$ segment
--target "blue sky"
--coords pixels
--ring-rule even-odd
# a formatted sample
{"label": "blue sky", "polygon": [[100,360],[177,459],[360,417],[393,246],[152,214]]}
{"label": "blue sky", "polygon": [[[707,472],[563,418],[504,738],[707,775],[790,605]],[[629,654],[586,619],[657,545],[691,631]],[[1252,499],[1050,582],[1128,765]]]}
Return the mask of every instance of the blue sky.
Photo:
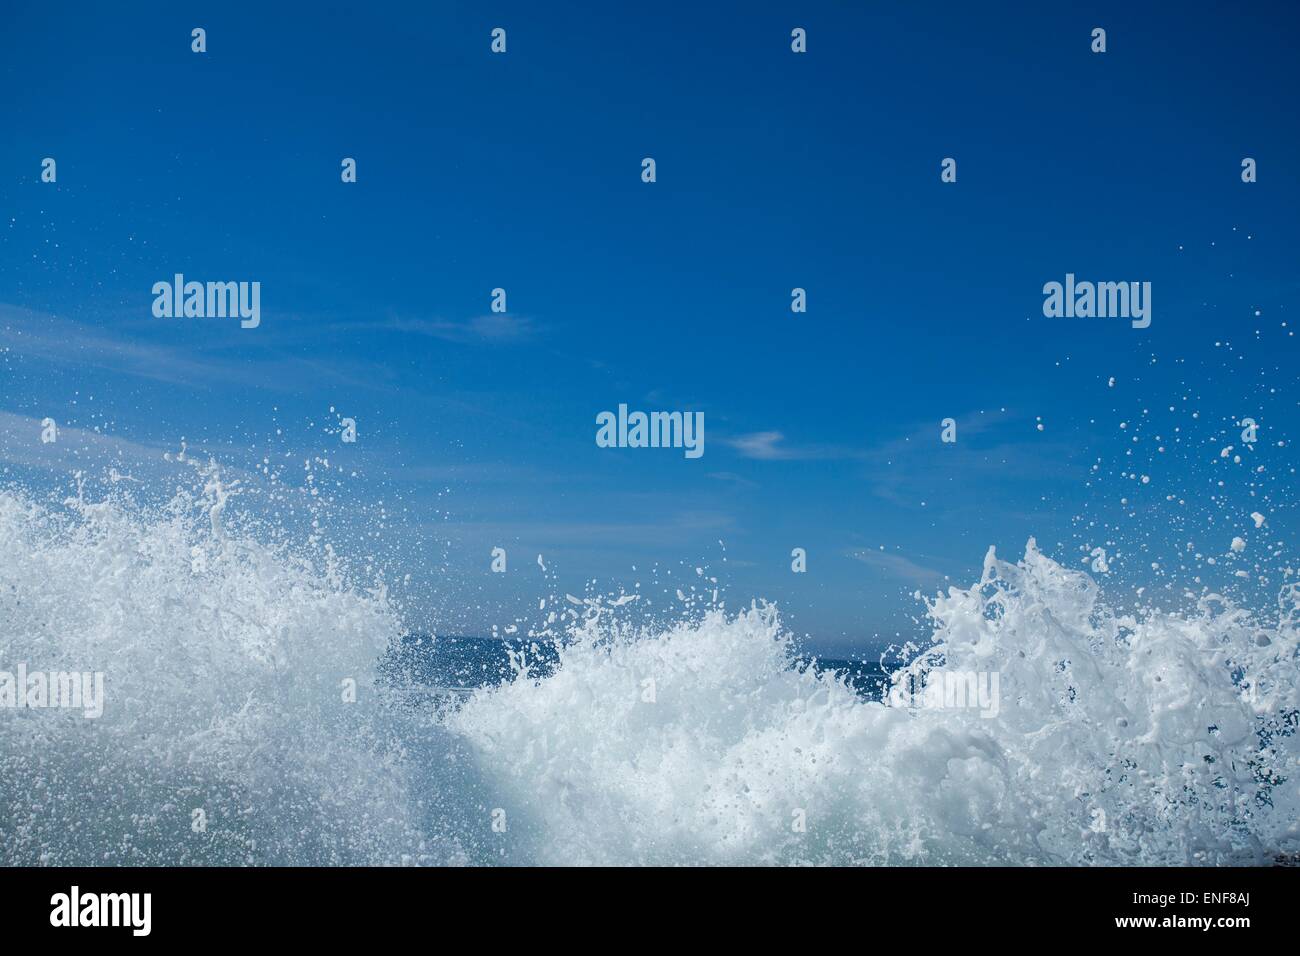
{"label": "blue sky", "polygon": [[[0,444],[6,476],[67,486],[70,453],[30,445],[48,415],[73,439],[142,463],[184,441],[241,468],[267,455],[326,456],[346,470],[348,499],[386,508],[385,557],[413,579],[403,598],[414,623],[476,633],[525,615],[549,592],[691,581],[706,566],[734,604],[770,597],[819,650],[864,649],[911,630],[915,591],[974,580],[988,545],[1017,555],[1029,536],[1072,565],[1084,546],[1110,540],[1118,574],[1139,587],[1153,557],[1217,518],[1167,514],[1171,494],[1193,508],[1217,495],[1274,496],[1270,529],[1288,529],[1295,400],[1297,246],[1296,11],[1288,4],[1182,4],[1176,14],[1134,4],[372,4],[281,10],[262,4],[17,7],[0,38]],[[595,415],[623,402],[635,409],[704,411],[706,454],[595,447]],[[193,279],[260,281],[262,322],[153,318],[151,286],[180,272]],[[1095,281],[1151,281],[1154,321],[1043,318],[1041,286],[1070,272]],[[1243,414],[1259,419],[1273,451],[1262,476],[1239,469],[1220,487],[1218,455]],[[340,415],[356,419],[360,441],[343,446],[334,432]],[[512,571],[490,575],[488,553],[505,546]],[[790,573],[791,548],[808,550],[808,573]],[[938,441],[943,417],[959,422],[955,446]],[[340,183],[341,158],[357,158],[358,182]],[[490,30],[507,29],[508,53],[490,53]],[[808,53],[790,52],[793,27],[808,30]],[[942,158],[957,159],[958,182],[940,183]],[[508,313],[489,312],[494,287],[507,289]],[[808,290],[807,313],[789,311],[794,286]],[[208,53],[190,52],[194,26],[207,29]],[[45,156],[58,160],[57,183],[39,181]],[[1245,156],[1258,160],[1259,182],[1240,181]],[[1095,26],[1107,29],[1107,53],[1089,51]],[[657,183],[640,181],[644,156],[656,158]]]}

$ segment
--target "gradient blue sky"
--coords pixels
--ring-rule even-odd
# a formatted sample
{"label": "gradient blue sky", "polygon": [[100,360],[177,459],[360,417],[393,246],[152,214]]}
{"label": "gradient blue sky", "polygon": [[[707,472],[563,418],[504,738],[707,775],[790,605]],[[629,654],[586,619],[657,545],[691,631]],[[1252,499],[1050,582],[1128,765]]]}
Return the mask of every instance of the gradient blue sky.
{"label": "gradient blue sky", "polygon": [[[1100,540],[1122,553],[1116,569],[1139,581],[1162,534],[1186,538],[1166,499],[1225,494],[1215,461],[1237,417],[1253,414],[1274,446],[1267,479],[1234,472],[1242,499],[1273,494],[1279,531],[1292,520],[1279,498],[1294,482],[1288,441],[1296,426],[1294,304],[1297,287],[1297,13],[1294,4],[832,4],[319,4],[292,13],[270,4],[11,5],[0,39],[0,466],[8,478],[69,480],[68,451],[40,447],[34,422],[50,415],[78,439],[146,460],[185,441],[240,467],[267,455],[326,455],[349,472],[348,497],[389,509],[384,548],[413,580],[404,597],[412,621],[463,633],[511,622],[551,592],[659,581],[675,588],[706,566],[734,604],[771,597],[819,650],[863,649],[907,631],[919,606],[908,594],[975,579],[987,546],[1017,555],[1030,535],[1069,564]],[[1069,271],[1084,279],[1152,281],[1153,325],[1140,331],[1121,320],[1043,318],[1041,285]],[[706,454],[596,448],[594,416],[623,402],[634,408],[705,411]],[[260,280],[263,323],[153,319],[151,286],[178,271],[195,280]],[[341,414],[357,420],[360,442],[344,447],[330,431]],[[488,552],[506,546],[512,572],[489,575]],[[489,314],[490,291],[507,288],[509,315]],[[958,445],[939,443],[939,421],[959,420]],[[508,29],[508,54],[488,52],[494,26]],[[359,183],[339,182],[343,156],[357,158]],[[58,159],[58,184],[38,181],[44,156]],[[1092,27],[1108,29],[1108,53],[1089,52]],[[1240,182],[1242,157],[1258,159],[1259,183]],[[808,313],[789,312],[793,286],[808,289]],[[808,54],[790,53],[792,27],[808,30]],[[808,574],[789,572],[794,546],[809,551]],[[958,183],[940,183],[940,160],[957,158]],[[190,53],[192,27],[208,30],[208,53]],[[640,182],[643,156],[657,159],[658,183]]]}

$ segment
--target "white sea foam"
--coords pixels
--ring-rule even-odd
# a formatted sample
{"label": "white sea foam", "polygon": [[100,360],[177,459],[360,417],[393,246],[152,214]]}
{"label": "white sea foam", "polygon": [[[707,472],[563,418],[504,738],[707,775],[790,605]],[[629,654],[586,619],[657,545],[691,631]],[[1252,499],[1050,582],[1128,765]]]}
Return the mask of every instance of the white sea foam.
{"label": "white sea foam", "polygon": [[[89,503],[77,496],[61,507],[40,504],[17,492],[0,491],[0,662],[22,660],[49,670],[102,671],[105,675],[104,712],[93,722],[70,712],[20,711],[0,714],[0,863],[283,863],[378,862],[411,842],[404,782],[399,766],[379,752],[371,709],[343,704],[340,683],[349,676],[365,687],[373,678],[375,662],[399,627],[382,593],[364,593],[342,585],[336,568],[224,531],[220,520],[227,493],[209,479],[205,495],[183,494],[152,515],[118,501]],[[203,811],[204,829],[196,830],[195,809]]]}
{"label": "white sea foam", "polygon": [[[1281,624],[1262,631],[1247,612],[1206,601],[1191,615],[1118,616],[1105,609],[1093,579],[1049,560],[1030,542],[1023,561],[1010,565],[989,552],[980,585],[951,591],[932,604],[936,644],[907,668],[907,675],[929,681],[947,671],[1000,674],[1001,709],[993,720],[972,709],[912,709],[863,700],[835,678],[792,666],[793,648],[771,607],[757,607],[729,619],[718,612],[660,633],[635,632],[594,615],[579,627],[554,676],[479,691],[450,721],[470,741],[534,859],[550,863],[1211,864],[1270,862],[1297,849],[1296,714],[1297,590],[1287,589]],[[654,702],[645,700],[645,679],[654,678]]]}
{"label": "white sea foam", "polygon": [[[669,627],[647,630],[617,616],[635,610],[583,603],[554,672],[479,690],[457,708],[391,713],[376,704],[376,663],[402,628],[382,589],[352,584],[328,552],[273,545],[231,525],[227,491],[209,474],[202,492],[183,492],[158,511],[120,501],[39,503],[23,493],[0,490],[0,666],[19,659],[48,670],[104,671],[106,702],[98,721],[51,709],[0,712],[0,863],[448,863],[1149,863],[1258,863],[1297,853],[1297,588],[1289,585],[1270,620],[1210,597],[1186,614],[1110,612],[1089,575],[1062,567],[1030,546],[1019,564],[987,557],[982,581],[933,601],[935,641],[898,676],[924,684],[945,673],[998,674],[998,712],[899,706],[865,700],[836,677],[796,664],[796,646],[769,605],[730,615],[716,609]],[[357,680],[358,704],[342,702],[343,679]],[[195,808],[205,810],[206,831],[191,828]],[[491,829],[502,809],[505,832]]]}

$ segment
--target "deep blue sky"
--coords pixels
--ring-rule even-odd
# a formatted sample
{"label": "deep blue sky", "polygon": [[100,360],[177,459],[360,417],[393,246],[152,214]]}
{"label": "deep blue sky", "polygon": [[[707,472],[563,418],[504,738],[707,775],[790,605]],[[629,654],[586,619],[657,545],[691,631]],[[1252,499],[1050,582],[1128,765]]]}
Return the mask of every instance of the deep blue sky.
{"label": "deep blue sky", "polygon": [[[289,12],[273,4],[9,5],[0,42],[0,434],[10,475],[68,477],[69,463],[28,444],[41,417],[115,438],[118,454],[198,446],[241,468],[267,454],[323,455],[357,473],[346,495],[392,509],[386,548],[412,577],[409,614],[441,630],[483,631],[595,577],[603,588],[692,579],[706,565],[734,603],[767,596],[821,649],[862,648],[906,628],[913,590],[972,581],[988,545],[1017,555],[1031,533],[1053,555],[1077,565],[1082,545],[1108,541],[1135,582],[1151,561],[1133,543],[1178,525],[1161,507],[1216,493],[1218,453],[1237,418],[1251,413],[1266,426],[1272,494],[1294,483],[1288,440],[1294,430],[1300,138],[1296,122],[1298,15],[1293,4],[829,4],[326,4]],[[262,325],[253,331],[228,320],[155,320],[150,286],[178,271],[193,279],[261,281]],[[1041,286],[1069,271],[1083,279],[1151,281],[1154,311],[1149,330],[1115,319],[1044,319]],[[596,448],[594,416],[623,402],[641,410],[704,410],[706,454]],[[346,447],[325,430],[341,414],[357,419],[361,441]],[[508,548],[511,573],[489,575],[488,551]],[[489,315],[490,291],[507,288],[509,315]],[[939,421],[959,420],[957,446],[939,443]],[[358,159],[359,183],[339,182],[342,157]],[[1242,157],[1258,159],[1259,183],[1240,182]],[[808,289],[808,313],[789,312],[793,286]],[[789,572],[794,546],[809,551],[808,574]],[[490,54],[490,30],[508,30],[508,53]],[[958,183],[940,183],[940,160],[957,158]],[[58,184],[39,182],[44,156],[57,158]],[[207,29],[208,53],[189,52],[192,27]],[[807,28],[809,53],[789,51],[794,26]],[[1090,53],[1092,27],[1108,30],[1108,52]],[[642,157],[657,159],[658,182],[640,182]]]}

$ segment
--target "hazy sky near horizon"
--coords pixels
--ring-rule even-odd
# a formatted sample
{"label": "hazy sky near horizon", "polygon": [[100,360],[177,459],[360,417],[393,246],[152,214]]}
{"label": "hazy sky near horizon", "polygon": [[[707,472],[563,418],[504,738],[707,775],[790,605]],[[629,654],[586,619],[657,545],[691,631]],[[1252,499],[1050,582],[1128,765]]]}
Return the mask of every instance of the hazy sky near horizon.
{"label": "hazy sky near horizon", "polygon": [[[10,9],[0,46],[0,476],[68,488],[73,470],[109,458],[172,482],[160,455],[186,444],[251,475],[262,460],[330,459],[340,496],[383,523],[342,535],[364,552],[380,527],[386,561],[413,578],[403,595],[412,623],[477,634],[535,613],[539,597],[651,584],[674,590],[716,576],[731,606],[766,597],[820,650],[864,649],[906,632],[921,606],[910,594],[975,581],[988,546],[1018,557],[1028,538],[1073,567],[1104,545],[1117,578],[1133,586],[1192,588],[1169,554],[1222,551],[1266,497],[1271,531],[1284,538],[1296,523],[1282,494],[1294,486],[1297,256],[1297,11],[1291,4],[1188,4],[1173,12],[1128,4],[361,4],[287,12],[265,4],[91,6]],[[644,411],[703,411],[706,451],[597,448],[595,415],[623,404]],[[1151,327],[1116,318],[1044,318],[1042,288],[1071,274],[1082,280],[1151,282]],[[154,317],[152,286],[178,273],[197,281],[259,281],[262,321]],[[65,431],[57,449],[38,440],[46,416]],[[1261,441],[1247,452],[1237,422],[1259,421]],[[488,571],[492,547],[508,551],[507,575]],[[340,418],[356,420],[358,442],[340,443]],[[342,158],[357,159],[357,183],[340,182]],[[207,53],[191,53],[191,28],[207,30]],[[808,53],[791,52],[792,28],[806,28]],[[1092,28],[1107,29],[1107,52],[1090,52]],[[507,30],[507,53],[490,52],[493,27]],[[1258,182],[1242,183],[1242,158],[1258,161]],[[807,549],[808,572],[791,573],[794,547]],[[42,158],[57,159],[57,182],[41,182]],[[790,311],[792,288],[807,290],[807,312]],[[940,442],[942,419],[957,421],[957,443]],[[957,160],[957,182],[940,182],[943,158]],[[492,289],[506,289],[508,311],[491,312]],[[641,181],[643,157],[655,158],[657,182]]]}

